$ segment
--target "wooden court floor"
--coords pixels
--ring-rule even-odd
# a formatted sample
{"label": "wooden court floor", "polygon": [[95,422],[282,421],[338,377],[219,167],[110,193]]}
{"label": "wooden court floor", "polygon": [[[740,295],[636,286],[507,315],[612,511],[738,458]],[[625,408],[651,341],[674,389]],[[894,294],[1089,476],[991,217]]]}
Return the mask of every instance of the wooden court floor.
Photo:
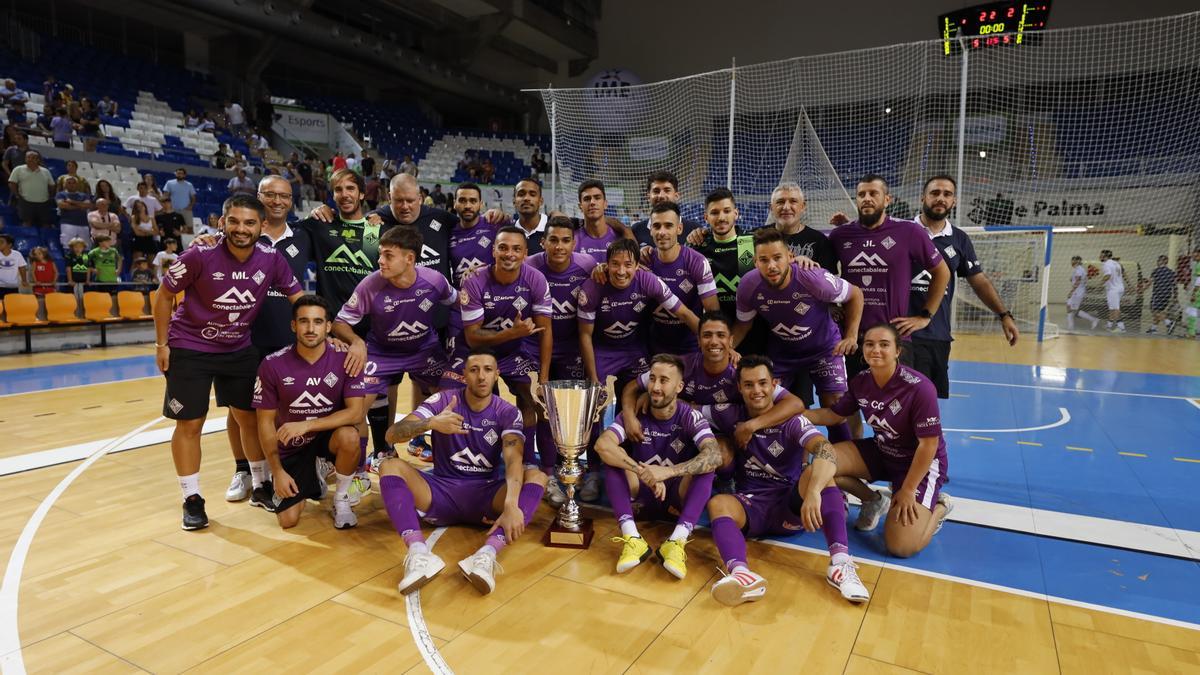
{"label": "wooden court floor", "polygon": [[[428,643],[454,672],[719,673],[1173,673],[1200,672],[1200,632],[863,563],[860,571],[873,599],[862,607],[848,604],[824,583],[825,556],[752,542],[749,556],[771,585],[765,600],[730,609],[713,601],[707,589],[718,576],[719,557],[706,531],[689,544],[688,578],[676,581],[651,560],[624,576],[611,572],[618,548],[609,541],[617,526],[604,511],[595,511],[597,538],[588,552],[543,548],[538,538],[551,516],[545,504],[525,537],[502,553],[496,593],[481,598],[453,567],[482,543],[483,531],[456,526],[443,531],[432,549],[447,561],[447,570],[420,593],[418,614],[395,591],[405,551],[375,494],[358,506],[359,527],[346,531],[333,530],[326,504],[308,507],[300,526],[284,534],[269,513],[221,499],[232,469],[225,435],[205,435],[202,482],[212,526],[198,533],[179,530],[179,501],[168,447],[163,443],[100,458],[53,503],[33,540],[20,578],[18,618],[23,659],[29,672],[242,672],[246,671],[429,672],[411,628],[423,621]],[[147,379],[0,398],[1,457],[122,435],[160,414],[162,381]],[[959,358],[1187,375],[1200,375],[1200,344],[1075,336],[1003,350],[998,338],[960,340],[954,347]],[[41,502],[78,462],[0,477],[0,559],[7,561],[18,537]],[[0,360],[2,369],[66,362],[62,353]],[[70,357],[77,361],[151,353],[129,346],[118,353],[93,351]],[[658,543],[670,531],[666,525],[642,528],[649,542]]]}

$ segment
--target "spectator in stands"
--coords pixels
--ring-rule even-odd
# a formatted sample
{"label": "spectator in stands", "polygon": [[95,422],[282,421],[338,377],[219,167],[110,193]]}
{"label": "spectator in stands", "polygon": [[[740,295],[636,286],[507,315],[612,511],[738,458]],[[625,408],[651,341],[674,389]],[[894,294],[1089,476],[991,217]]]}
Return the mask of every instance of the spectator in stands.
{"label": "spectator in stands", "polygon": [[315,196],[317,201],[325,202],[328,198],[328,180],[331,173],[327,164],[323,161],[318,161],[313,174],[313,185]]}
{"label": "spectator in stands", "polygon": [[366,177],[364,194],[366,203],[369,209],[373,210],[377,208],[379,201],[381,186],[380,178],[376,175],[370,174]]}
{"label": "spectator in stands", "polygon": [[192,230],[196,236],[207,234],[216,235],[221,233],[221,228],[220,217],[215,213],[210,213],[206,222],[199,225],[192,223],[187,224],[188,229]]}
{"label": "spectator in stands", "polygon": [[197,197],[197,192],[193,184],[187,180],[187,172],[182,166],[175,170],[175,178],[167,182],[163,189],[164,201],[170,201],[173,210],[183,216],[185,221],[190,222],[193,216],[193,210]]}
{"label": "spectator in stands", "polygon": [[424,187],[420,187],[419,190],[420,198],[420,202],[422,206],[432,207],[433,203],[428,189]]}
{"label": "spectator in stands", "polygon": [[472,167],[478,164],[478,160],[475,151],[469,149],[464,151],[464,155],[458,164],[458,169],[465,171],[469,173]]}
{"label": "spectator in stands", "polygon": [[119,106],[117,102],[111,99],[109,95],[105,95],[97,102],[96,107],[100,115],[108,117],[115,117],[119,111]]}
{"label": "spectator in stands", "polygon": [[74,126],[68,116],[65,108],[59,108],[55,111],[55,115],[50,124],[53,146],[60,148],[70,148],[74,130]]}
{"label": "spectator in stands", "polygon": [[77,130],[79,136],[83,142],[85,152],[94,152],[100,139],[101,122],[99,113],[94,105],[90,100],[85,98],[82,102],[82,111]]}
{"label": "spectator in stands", "polygon": [[177,252],[178,246],[178,239],[171,237],[165,237],[162,241],[164,249],[156,254],[151,264],[152,270],[155,276],[155,282],[159,284],[170,266],[177,260],[179,256]]}
{"label": "spectator in stands", "polygon": [[363,149],[360,161],[361,168],[361,172],[364,177],[368,177],[376,174],[376,162],[375,158],[371,157],[367,149]]}
{"label": "spectator in stands", "polygon": [[335,154],[331,161],[332,169],[328,174],[347,168],[347,162],[343,154],[339,149]]}
{"label": "spectator in stands", "polygon": [[154,218],[156,223],[161,237],[179,240],[184,232],[193,225],[190,221],[186,221],[182,215],[173,211],[169,202],[165,202],[162,209]]}
{"label": "spectator in stands", "polygon": [[27,287],[27,271],[26,262],[22,254],[13,248],[14,239],[11,235],[0,233],[0,299],[12,293],[18,293]]}
{"label": "spectator in stands", "polygon": [[405,155],[402,163],[399,168],[400,173],[404,173],[416,178],[419,176],[419,168],[410,155]]}
{"label": "spectator in stands", "polygon": [[103,179],[99,179],[95,188],[94,196],[97,200],[102,198],[108,200],[108,209],[120,216],[124,216],[126,213],[122,200],[117,196],[110,182]]}
{"label": "spectator in stands", "polygon": [[[134,202],[130,215],[130,222],[133,240],[132,248],[135,253],[147,256],[155,255],[158,251],[157,239],[161,234],[155,219],[150,217],[143,202]],[[164,202],[164,212],[169,206],[170,202]]]}
{"label": "spectator in stands", "polygon": [[200,116],[196,113],[194,109],[189,109],[183,117],[183,126],[187,129],[195,129],[199,127],[200,123]]}
{"label": "spectator in stands", "polygon": [[120,277],[123,260],[119,252],[113,245],[113,239],[106,235],[101,235],[95,239],[96,245],[87,255],[89,276],[92,283],[88,290],[104,292],[116,292]]}
{"label": "spectator in stands", "polygon": [[224,169],[228,168],[231,162],[231,158],[229,155],[228,149],[225,143],[220,143],[218,148],[213,154],[210,161],[210,165],[214,168],[219,169]]}
{"label": "spectator in stands", "polygon": [[148,192],[148,194],[161,202],[164,198],[163,194],[160,188],[157,184],[157,180],[154,174],[150,173],[145,173],[142,178],[146,184]]}
{"label": "spectator in stands", "polygon": [[134,201],[141,201],[145,203],[148,211],[152,217],[156,216],[158,212],[162,210],[162,205],[160,201],[150,193],[147,183],[143,180],[137,184],[138,194],[130,197],[123,204],[126,212],[131,212]]}
{"label": "spectator in stands", "polygon": [[247,131],[245,113],[242,107],[239,103],[226,100],[224,106],[224,113],[230,129],[233,133],[241,137],[245,135]]}
{"label": "spectator in stands", "polygon": [[[96,209],[87,214],[88,233],[76,235],[80,240],[95,242],[100,235],[108,236],[115,239],[119,237],[121,230],[121,223],[119,217],[111,211],[112,203],[108,199],[97,197],[94,202]],[[65,241],[69,242],[73,237],[66,237],[65,227],[63,234]]]}
{"label": "spectator in stands", "polygon": [[300,199],[314,200],[316,197],[314,188],[312,158],[297,161],[297,171],[301,179],[300,190]]}
{"label": "spectator in stands", "polygon": [[447,194],[442,191],[442,186],[439,184],[435,184],[433,190],[430,194],[433,204],[436,208],[446,208],[449,200]]}
{"label": "spectator in stands", "polygon": [[28,93],[18,87],[13,79],[6,79],[0,87],[0,102],[7,104],[11,104],[17,102],[26,102],[30,99]]}
{"label": "spectator in stands", "polygon": [[266,153],[270,146],[266,136],[256,133],[252,135],[249,143],[252,154],[265,159]]}
{"label": "spectator in stands", "polygon": [[255,183],[247,177],[245,169],[239,167],[236,171],[236,176],[230,179],[227,185],[230,196],[241,194],[252,196],[256,195],[257,191]]}
{"label": "spectator in stands", "polygon": [[0,160],[0,167],[3,171],[3,176],[6,182],[13,169],[23,163],[25,155],[29,150],[27,134],[10,125],[6,130],[7,137],[12,139],[11,143],[5,150],[3,156]]}
{"label": "spectator in stands", "polygon": [[235,150],[231,163],[227,165],[227,168],[232,169],[241,168],[245,169],[249,167],[249,163],[240,150]]}
{"label": "spectator in stands", "polygon": [[288,181],[292,189],[293,208],[298,209],[301,207],[302,192],[301,187],[302,183],[300,174],[296,162],[289,161],[280,174],[281,177]]}
{"label": "spectator in stands", "polygon": [[56,183],[56,192],[65,190],[66,181],[69,177],[73,177],[77,182],[77,191],[88,193],[90,198],[92,191],[90,185],[86,179],[78,175],[78,163],[74,160],[67,160],[65,165],[66,169],[66,173],[59,176]]}
{"label": "spectator in stands", "polygon": [[535,147],[531,160],[531,165],[535,173],[539,175],[539,176],[550,172],[550,167],[541,152],[540,148]]}
{"label": "spectator in stands", "polygon": [[81,238],[75,238],[70,240],[64,250],[64,258],[67,271],[67,280],[73,285],[73,289],[78,297],[82,296],[84,285],[89,281],[89,264],[87,256],[87,242]]}
{"label": "spectator in stands", "polygon": [[495,173],[495,168],[491,161],[490,156],[489,158],[485,158],[480,169],[480,177],[485,184],[489,184],[493,182]]}
{"label": "spectator in stands", "polygon": [[55,196],[60,218],[60,239],[64,247],[72,238],[89,236],[88,215],[93,206],[93,200],[91,194],[80,189],[77,177],[68,174],[64,178],[63,187]]}
{"label": "spectator in stands", "polygon": [[201,118],[197,127],[198,131],[206,133],[215,134],[216,132],[216,126],[215,122],[211,117],[210,113],[205,111],[201,113]]}
{"label": "spectator in stands", "polygon": [[18,101],[12,104],[6,114],[9,124],[27,130],[31,128],[24,102]]}
{"label": "spectator in stands", "polygon": [[151,267],[151,263],[149,259],[145,257],[135,257],[133,260],[133,266],[131,271],[130,280],[135,285],[133,290],[140,292],[149,292],[154,289],[155,276]]}
{"label": "spectator in stands", "polygon": [[35,151],[30,150],[25,153],[25,163],[14,168],[8,178],[8,186],[11,192],[17,199],[17,211],[23,225],[27,227],[53,227],[55,223],[51,198],[55,183],[50,171],[41,165],[41,155]]}
{"label": "spectator in stands", "polygon": [[59,98],[59,95],[62,90],[61,85],[53,74],[48,74],[43,84],[43,96],[47,105]]}
{"label": "spectator in stands", "polygon": [[350,152],[346,158],[346,167],[361,175],[362,173],[356,153]]}
{"label": "spectator in stands", "polygon": [[54,291],[58,276],[57,266],[50,257],[48,249],[43,246],[38,246],[31,249],[29,265],[33,284],[33,294],[38,295],[44,295]]}

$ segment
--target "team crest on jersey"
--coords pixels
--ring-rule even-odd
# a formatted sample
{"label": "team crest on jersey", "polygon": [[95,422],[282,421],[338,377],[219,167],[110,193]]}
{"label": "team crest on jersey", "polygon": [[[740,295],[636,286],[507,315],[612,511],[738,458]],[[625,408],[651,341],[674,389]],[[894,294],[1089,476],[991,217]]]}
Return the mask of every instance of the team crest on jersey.
{"label": "team crest on jersey", "polygon": [[433,303],[426,297],[419,305],[420,309],[423,311],[427,311],[431,308]]}
{"label": "team crest on jersey", "polygon": [[724,390],[719,390],[713,394],[713,399],[718,402],[718,405],[727,405],[727,396]]}
{"label": "team crest on jersey", "polygon": [[323,380],[327,386],[332,387],[336,385],[339,380],[338,376],[330,371]]}
{"label": "team crest on jersey", "polygon": [[695,287],[688,279],[684,279],[679,285],[680,290],[685,293],[689,292]]}
{"label": "team crest on jersey", "polygon": [[885,238],[881,243],[885,249],[890,250],[896,243],[894,239],[890,237]]}
{"label": "team crest on jersey", "polygon": [[645,304],[640,301],[633,306],[633,310],[638,313],[642,312],[645,308]]}
{"label": "team crest on jersey", "polygon": [[894,400],[889,404],[888,408],[891,412],[894,415],[898,414],[902,407],[901,403],[897,400]]}
{"label": "team crest on jersey", "polygon": [[229,323],[233,323],[242,315],[238,312],[229,313],[228,318]]}
{"label": "team crest on jersey", "polygon": [[920,378],[911,372],[902,370],[901,375],[902,379],[911,384],[916,384],[920,382]]}
{"label": "team crest on jersey", "polygon": [[430,228],[435,231],[440,231],[443,225],[437,220],[435,219],[430,221]]}
{"label": "team crest on jersey", "polygon": [[285,250],[289,257],[295,257],[299,254],[299,250],[294,244],[290,244]]}
{"label": "team crest on jersey", "polygon": [[944,251],[943,250],[943,255],[947,258],[951,258],[955,257],[956,253],[955,249],[952,245],[948,245]]}
{"label": "team crest on jersey", "polygon": [[512,303],[514,308],[518,311],[523,310],[528,304],[526,300],[522,297],[517,296]]}
{"label": "team crest on jersey", "polygon": [[459,301],[461,305],[465,306],[469,304],[470,300],[469,294],[465,288],[459,291]]}
{"label": "team crest on jersey", "polygon": [[259,270],[251,277],[257,284],[261,285],[266,277],[264,273],[260,270]]}
{"label": "team crest on jersey", "polygon": [[784,450],[784,446],[777,441],[773,441],[768,447],[767,449],[770,454],[775,457],[779,457]]}
{"label": "team crest on jersey", "polygon": [[176,399],[173,398],[168,402],[168,406],[174,414],[178,414],[184,406]]}
{"label": "team crest on jersey", "polygon": [[670,443],[670,447],[677,452],[681,452],[684,448],[684,444],[681,439],[677,438]]}
{"label": "team crest on jersey", "polygon": [[864,287],[865,286],[870,286],[873,278],[871,275],[864,275],[862,278]]}
{"label": "team crest on jersey", "polygon": [[803,315],[807,313],[811,308],[811,306],[803,302],[800,302],[794,307],[798,314]]}
{"label": "team crest on jersey", "polygon": [[484,435],[484,439],[490,444],[494,444],[498,439],[498,435],[494,429],[489,429]]}

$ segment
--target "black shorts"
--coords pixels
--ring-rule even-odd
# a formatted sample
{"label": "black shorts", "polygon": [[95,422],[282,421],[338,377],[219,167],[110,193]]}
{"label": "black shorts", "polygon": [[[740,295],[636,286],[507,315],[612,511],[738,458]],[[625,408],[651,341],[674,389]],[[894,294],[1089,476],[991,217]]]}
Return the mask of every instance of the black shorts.
{"label": "black shorts", "polygon": [[914,338],[912,342],[913,362],[912,367],[932,381],[936,388],[938,399],[949,399],[948,363],[952,342]]}
{"label": "black shorts", "polygon": [[141,253],[151,257],[160,250],[159,243],[155,240],[153,236],[133,236],[132,246],[133,252]]}
{"label": "black shorts", "polygon": [[1171,297],[1157,298],[1152,296],[1150,302],[1150,307],[1152,312],[1161,312],[1166,311],[1169,306],[1171,301]]}
{"label": "black shorts", "polygon": [[298,451],[281,458],[282,467],[291,476],[297,487],[297,495],[281,500],[276,496],[276,512],[281,512],[307,499],[319,500],[322,496],[321,481],[324,477],[317,475],[316,460],[319,456],[332,462],[334,458],[330,451],[329,446],[333,431],[329,430],[317,434],[313,440]]}
{"label": "black shorts", "polygon": [[253,388],[259,360],[258,351],[252,346],[234,352],[224,353],[210,353],[180,348],[171,348],[166,379],[163,414],[167,419],[186,420],[206,417],[209,405],[209,391],[215,387],[217,406],[251,410]]}
{"label": "black shorts", "polygon": [[18,198],[17,211],[22,224],[34,227],[55,227],[54,213],[51,201],[41,202],[31,202]]}
{"label": "black shorts", "polygon": [[[851,379],[856,375],[869,368],[864,359],[860,336],[858,349],[852,354],[845,356],[846,374],[847,380]],[[911,342],[902,340],[900,345],[899,363],[913,368],[914,362],[914,357]]]}

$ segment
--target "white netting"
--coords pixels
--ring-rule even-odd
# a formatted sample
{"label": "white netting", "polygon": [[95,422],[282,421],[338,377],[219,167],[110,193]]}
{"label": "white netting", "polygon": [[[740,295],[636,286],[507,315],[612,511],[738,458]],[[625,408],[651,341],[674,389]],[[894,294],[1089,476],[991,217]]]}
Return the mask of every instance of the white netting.
{"label": "white netting", "polygon": [[[1133,331],[1147,328],[1157,255],[1166,254],[1172,269],[1196,246],[1197,177],[1200,172],[1200,51],[1200,12],[1161,19],[1036,33],[1024,45],[946,52],[940,40],[801,58],[724,70],[655,84],[541,91],[552,125],[557,171],[547,191],[556,206],[574,208],[577,182],[590,177],[607,182],[613,215],[633,218],[648,210],[643,182],[650,172],[664,168],[679,176],[684,215],[699,220],[704,193],[727,184],[738,197],[744,229],[766,223],[770,190],[783,178],[799,181],[810,197],[806,223],[822,228],[829,212],[851,208],[843,192],[868,171],[884,175],[892,184],[892,216],[915,216],[924,178],[940,172],[961,178],[955,224],[1054,226],[1057,235],[1048,276],[1049,320],[1061,323],[1073,254],[1097,271],[1100,249],[1111,249],[1124,266],[1127,285],[1121,308]],[[1013,311],[1024,320],[1036,320],[1042,307],[1027,304],[1035,294],[1021,293]],[[982,259],[989,274],[1010,274],[1010,258]],[[1104,302],[1104,293],[1091,284],[1087,303]],[[967,307],[977,301],[969,289],[962,289]]]}
{"label": "white netting", "polygon": [[[1048,289],[1045,274],[1045,256],[1052,234],[1044,229],[1016,229],[1000,231],[986,231],[981,228],[967,228],[978,258],[984,266],[984,270],[1000,297],[1013,313],[1019,330],[1026,335],[1037,335],[1038,331],[1043,294]],[[956,333],[1000,333],[1001,327],[994,314],[968,287],[966,279],[956,279],[958,286],[955,294],[953,326]],[[1053,322],[1045,322],[1044,338],[1059,337],[1059,326]]]}

